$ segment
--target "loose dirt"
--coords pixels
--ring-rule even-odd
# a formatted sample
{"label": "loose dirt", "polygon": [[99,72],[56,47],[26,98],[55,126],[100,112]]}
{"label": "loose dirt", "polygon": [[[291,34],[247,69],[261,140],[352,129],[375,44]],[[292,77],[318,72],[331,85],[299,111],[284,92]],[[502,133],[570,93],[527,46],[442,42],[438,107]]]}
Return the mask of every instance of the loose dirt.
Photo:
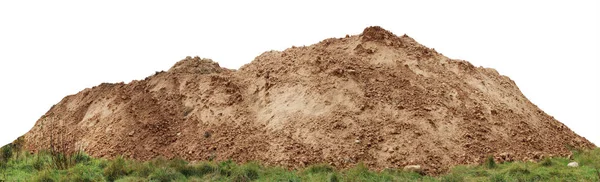
{"label": "loose dirt", "polygon": [[103,84],[66,97],[39,119],[33,129],[24,136],[30,150],[48,149],[50,139],[61,139],[64,146],[72,151],[83,150],[94,157],[113,157],[119,155],[144,160],[160,156],[169,158],[180,157],[190,160],[232,160],[240,162],[257,161],[270,165],[279,165],[293,168],[318,163],[327,163],[340,168],[350,167],[361,162],[373,169],[400,168],[409,165],[421,165],[427,174],[440,174],[454,165],[482,163],[487,156],[493,156],[499,161],[524,160],[538,160],[546,156],[565,156],[570,154],[570,148],[590,148],[595,146],[541,110],[523,95],[512,80],[489,68],[476,67],[465,61],[450,59],[435,51],[419,44],[409,36],[397,36],[379,27],[367,27],[361,35],[327,39],[311,46],[293,47],[283,51],[267,51],[238,70],[225,69],[209,59],[187,57],[165,72],[159,72],[145,79],[129,83]]}

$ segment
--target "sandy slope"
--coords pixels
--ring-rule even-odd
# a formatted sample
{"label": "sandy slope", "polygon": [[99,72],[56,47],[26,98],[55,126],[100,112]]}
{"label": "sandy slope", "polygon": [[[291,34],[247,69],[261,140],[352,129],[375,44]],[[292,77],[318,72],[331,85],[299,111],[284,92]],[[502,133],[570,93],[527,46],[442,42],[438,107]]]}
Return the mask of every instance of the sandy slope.
{"label": "sandy slope", "polygon": [[475,67],[466,61],[453,60],[419,44],[407,36],[397,36],[379,27],[368,27],[359,35],[327,39],[308,47],[292,47],[282,52],[274,51],[265,52],[250,63],[237,70],[224,69],[211,60],[189,57],[177,63],[168,72],[160,72],[143,80],[125,84],[102,84],[65,98],[42,117],[25,137],[31,150],[47,148],[51,135],[64,137],[64,146],[72,150],[81,149],[94,156],[109,157],[122,154],[137,159],[149,159],[160,155],[168,157],[180,156],[189,160],[230,159],[242,162],[252,160],[291,167],[297,167],[317,163],[328,163],[338,167],[346,167],[362,162],[375,169],[396,168],[408,165],[422,165],[427,173],[436,174],[448,169],[451,165],[478,163],[491,154],[499,160],[534,160],[549,155],[569,155],[568,147],[588,148],[594,145],[542,111],[523,96],[513,81],[492,69]]}

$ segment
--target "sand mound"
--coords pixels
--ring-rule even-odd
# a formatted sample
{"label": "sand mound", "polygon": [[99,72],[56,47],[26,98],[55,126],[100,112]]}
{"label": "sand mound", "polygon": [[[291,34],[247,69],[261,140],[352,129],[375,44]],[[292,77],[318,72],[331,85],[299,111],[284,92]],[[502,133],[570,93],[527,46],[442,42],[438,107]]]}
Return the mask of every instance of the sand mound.
{"label": "sand mound", "polygon": [[95,157],[127,156],[137,159],[149,159],[157,156],[174,157],[178,156],[189,160],[230,159],[241,162],[252,160],[291,167],[299,167],[316,163],[326,163],[343,168],[362,162],[373,169],[398,168],[408,165],[421,165],[428,174],[442,173],[452,165],[480,163],[488,156],[494,155],[498,160],[522,160],[539,159],[544,156],[570,154],[569,147],[588,148],[595,146],[545,113],[525,98],[512,80],[489,68],[478,68],[465,61],[453,60],[419,44],[406,35],[399,37],[379,27],[369,27],[360,35],[327,39],[308,47],[293,47],[281,52],[273,51],[266,52],[238,70],[224,69],[211,60],[189,57],[177,63],[168,72],[160,72],[143,80],[125,84],[103,84],[66,97],[39,120],[25,138],[31,150],[48,148],[50,135],[64,135],[64,145],[71,150],[83,150]]}

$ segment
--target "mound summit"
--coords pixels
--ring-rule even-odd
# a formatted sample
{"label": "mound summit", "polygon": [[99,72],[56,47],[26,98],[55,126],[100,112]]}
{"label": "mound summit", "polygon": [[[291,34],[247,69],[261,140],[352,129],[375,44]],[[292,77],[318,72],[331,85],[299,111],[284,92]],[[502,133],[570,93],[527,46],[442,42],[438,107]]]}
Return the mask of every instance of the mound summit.
{"label": "mound summit", "polygon": [[361,162],[373,169],[398,168],[409,165],[421,165],[427,174],[440,174],[454,165],[481,163],[489,156],[493,156],[499,161],[524,160],[538,160],[545,156],[567,156],[572,148],[591,148],[596,146],[541,110],[523,95],[512,80],[489,68],[475,67],[466,61],[450,59],[435,51],[421,45],[408,36],[397,36],[379,27],[367,27],[361,35],[327,39],[313,45],[266,52],[238,70],[225,69],[213,60],[188,57],[180,61],[167,71],[131,83],[103,84],[66,97],[47,112],[24,137],[28,149],[33,151],[49,148],[50,140],[60,138],[62,146],[70,151],[82,150],[95,157],[113,157],[119,155],[142,160],[163,156],[168,158],[179,157],[189,160],[232,160],[240,162],[253,161],[289,167],[298,167],[318,163],[327,163],[340,168],[349,167]]}

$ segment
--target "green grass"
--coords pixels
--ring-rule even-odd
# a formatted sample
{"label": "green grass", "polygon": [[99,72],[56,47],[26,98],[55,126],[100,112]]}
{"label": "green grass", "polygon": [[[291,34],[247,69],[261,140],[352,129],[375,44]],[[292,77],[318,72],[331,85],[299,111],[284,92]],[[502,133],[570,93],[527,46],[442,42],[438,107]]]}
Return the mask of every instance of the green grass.
{"label": "green grass", "polygon": [[[159,158],[143,162],[130,160],[120,156],[110,160],[93,158],[83,154],[73,156],[76,163],[67,169],[58,169],[53,163],[50,153],[42,152],[31,155],[25,152],[12,151],[11,155],[3,155],[0,165],[0,181],[81,181],[85,182],[106,181],[132,182],[141,181],[255,181],[263,182],[278,181],[298,182],[303,181],[326,181],[330,182],[351,181],[485,181],[497,182],[528,181],[600,181],[600,149],[585,151],[574,151],[573,160],[565,158],[548,158],[536,163],[528,162],[496,163],[490,158],[480,165],[474,166],[456,166],[446,174],[439,176],[424,176],[418,173],[402,171],[401,169],[387,169],[380,171],[373,171],[361,164],[345,170],[338,170],[326,164],[320,164],[309,166],[303,169],[293,170],[275,166],[267,166],[253,162],[242,164],[238,164],[232,161],[205,161],[192,164],[180,159],[167,160],[163,158]],[[581,167],[575,168],[567,167],[568,162],[578,161]]]}

